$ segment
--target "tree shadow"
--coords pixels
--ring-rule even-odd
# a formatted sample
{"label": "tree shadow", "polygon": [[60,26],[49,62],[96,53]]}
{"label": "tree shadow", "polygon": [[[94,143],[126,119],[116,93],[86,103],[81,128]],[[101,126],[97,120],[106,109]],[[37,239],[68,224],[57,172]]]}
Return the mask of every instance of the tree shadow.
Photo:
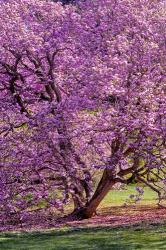
{"label": "tree shadow", "polygon": [[166,243],[166,225],[155,225],[151,226],[141,226],[118,228],[111,229],[109,228],[102,228],[70,229],[57,231],[45,232],[23,233],[17,233],[0,234],[0,249],[3,250],[68,250],[82,250],[80,249],[96,250],[100,249],[105,250],[115,250],[113,249],[119,250],[124,249],[122,250],[147,249],[155,249],[159,250],[161,249],[165,249]]}

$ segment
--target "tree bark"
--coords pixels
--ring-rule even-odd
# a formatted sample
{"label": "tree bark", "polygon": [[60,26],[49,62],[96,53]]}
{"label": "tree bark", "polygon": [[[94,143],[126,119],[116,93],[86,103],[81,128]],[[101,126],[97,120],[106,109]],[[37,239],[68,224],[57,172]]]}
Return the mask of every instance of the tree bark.
{"label": "tree bark", "polygon": [[76,211],[75,211],[70,215],[78,219],[84,219],[91,218],[96,212],[96,210],[99,205],[103,199],[107,194],[113,186],[117,181],[113,178],[113,175],[112,170],[106,169],[105,169],[103,173],[103,175],[98,185],[94,194],[90,200],[90,201],[87,202],[85,206]]}

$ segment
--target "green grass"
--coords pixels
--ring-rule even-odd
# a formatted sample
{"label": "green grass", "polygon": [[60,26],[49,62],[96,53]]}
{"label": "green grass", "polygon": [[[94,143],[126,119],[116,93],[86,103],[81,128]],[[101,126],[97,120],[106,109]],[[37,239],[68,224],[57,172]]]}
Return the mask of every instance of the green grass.
{"label": "green grass", "polygon": [[[91,228],[73,229],[75,230],[69,229],[70,228],[51,231],[22,233],[0,233],[0,250],[84,250],[82,249],[91,250],[122,250],[133,250],[137,249],[148,250],[155,250],[166,249],[166,225],[154,225],[148,226],[142,223],[142,226],[114,228],[115,229],[107,228]],[[115,206],[119,206],[123,205],[131,193],[136,193],[134,184],[125,189],[120,191],[118,190],[113,190],[108,194],[100,205],[99,210],[103,208]],[[156,194],[146,187],[143,199],[138,205],[150,205],[156,204]]]}
{"label": "green grass", "polygon": [[[137,193],[135,189],[135,185],[131,185],[121,190],[111,190],[105,198],[101,203],[99,208],[101,207],[116,206],[120,206],[124,204],[126,200],[127,199],[128,199],[130,194],[135,194]],[[157,198],[157,194],[153,191],[147,187],[145,187],[144,190],[144,194],[141,201],[136,204],[145,205],[153,205],[157,203],[156,198]]]}
{"label": "green grass", "polygon": [[[104,208],[116,206],[123,206],[131,194],[137,194],[135,187],[137,186],[133,185],[135,184],[127,186],[123,189],[119,190],[110,190],[110,191],[106,196],[97,209],[100,210],[100,208]],[[156,192],[152,191],[150,188],[146,187],[144,189],[144,195],[142,196],[142,200],[136,203],[138,205],[156,205],[157,203],[157,196]],[[70,204],[66,209],[66,211],[74,209],[73,208],[73,204]]]}
{"label": "green grass", "polygon": [[130,250],[140,249],[145,250],[155,250],[166,249],[166,226],[162,225],[158,226],[147,226],[127,228],[107,229],[108,228],[98,229],[87,229],[59,231],[54,231],[50,232],[40,233],[4,234],[0,234],[0,249],[3,250],[85,250],[83,249],[90,250]]}

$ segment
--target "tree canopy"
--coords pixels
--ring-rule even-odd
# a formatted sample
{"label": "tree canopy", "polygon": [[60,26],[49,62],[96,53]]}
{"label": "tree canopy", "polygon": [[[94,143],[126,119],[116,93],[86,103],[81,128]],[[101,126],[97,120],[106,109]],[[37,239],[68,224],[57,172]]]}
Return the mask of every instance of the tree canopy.
{"label": "tree canopy", "polygon": [[[76,5],[63,5],[52,1],[18,0],[1,1],[0,16],[1,33],[0,38],[0,162],[0,199],[1,217],[4,221],[8,218],[16,216],[21,220],[31,211],[35,211],[39,208],[45,210],[53,208],[63,211],[64,206],[73,200],[75,207],[75,211],[84,211],[87,217],[91,216],[102,199],[114,184],[118,182],[129,184],[134,178],[147,185],[159,194],[159,203],[164,197],[165,192],[166,162],[166,62],[166,8],[165,1],[159,0],[88,0],[80,2]],[[96,191],[93,195],[92,175],[96,169],[103,169],[103,176]]]}

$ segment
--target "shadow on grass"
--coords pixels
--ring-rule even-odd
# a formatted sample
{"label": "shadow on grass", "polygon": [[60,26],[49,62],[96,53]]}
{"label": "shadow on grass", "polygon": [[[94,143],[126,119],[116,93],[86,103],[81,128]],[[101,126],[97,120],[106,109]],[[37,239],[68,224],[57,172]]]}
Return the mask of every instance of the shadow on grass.
{"label": "shadow on grass", "polygon": [[39,233],[16,233],[0,234],[0,249],[3,250],[80,250],[84,249],[91,250],[96,250],[100,249],[105,250],[127,250],[142,249],[146,250],[151,249],[155,250],[166,249],[166,225],[155,225],[153,226],[147,226],[131,227],[111,229],[107,228],[84,229],[64,230]]}

